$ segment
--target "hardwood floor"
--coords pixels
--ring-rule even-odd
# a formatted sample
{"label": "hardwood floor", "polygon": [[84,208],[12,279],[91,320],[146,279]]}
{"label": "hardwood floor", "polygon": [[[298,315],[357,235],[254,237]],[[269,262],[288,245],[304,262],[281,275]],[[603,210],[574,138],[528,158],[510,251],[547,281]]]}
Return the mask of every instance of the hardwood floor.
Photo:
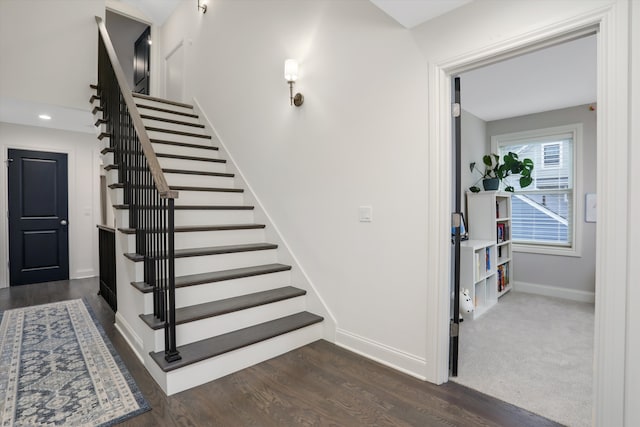
{"label": "hardwood floor", "polygon": [[558,426],[558,424],[514,406],[453,383],[436,386],[413,378],[376,363],[325,341],[320,341],[229,376],[170,397],[166,397],[113,326],[114,314],[104,300],[97,295],[98,280],[87,279],[21,286],[0,290],[0,310],[76,298],[86,298],[153,410],[122,423],[126,426],[333,426],[532,426]]}

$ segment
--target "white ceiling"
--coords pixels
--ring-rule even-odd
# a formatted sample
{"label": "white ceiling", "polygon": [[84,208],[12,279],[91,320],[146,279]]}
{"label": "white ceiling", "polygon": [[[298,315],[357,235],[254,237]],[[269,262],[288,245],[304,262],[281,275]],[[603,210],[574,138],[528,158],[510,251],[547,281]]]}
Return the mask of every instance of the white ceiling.
{"label": "white ceiling", "polygon": [[513,58],[461,74],[461,102],[462,108],[485,121],[489,121],[597,102],[597,44],[596,35],[590,36]]}
{"label": "white ceiling", "polygon": [[473,0],[369,0],[374,4],[406,28],[410,29],[418,25],[450,11],[472,1]]}

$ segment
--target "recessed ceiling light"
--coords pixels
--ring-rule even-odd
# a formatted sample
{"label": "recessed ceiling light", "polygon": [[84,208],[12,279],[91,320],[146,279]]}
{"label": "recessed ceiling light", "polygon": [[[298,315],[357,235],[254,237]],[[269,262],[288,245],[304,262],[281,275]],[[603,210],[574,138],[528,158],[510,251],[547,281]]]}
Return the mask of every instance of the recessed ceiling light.
{"label": "recessed ceiling light", "polygon": [[52,117],[46,114],[40,114],[38,117],[43,120],[51,120]]}

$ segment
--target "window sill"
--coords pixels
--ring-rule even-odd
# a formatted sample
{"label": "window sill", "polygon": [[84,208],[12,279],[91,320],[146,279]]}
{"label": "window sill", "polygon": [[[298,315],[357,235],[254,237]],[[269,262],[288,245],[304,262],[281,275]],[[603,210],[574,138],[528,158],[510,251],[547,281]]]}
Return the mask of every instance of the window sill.
{"label": "window sill", "polygon": [[513,243],[512,248],[513,252],[532,253],[538,254],[558,256],[577,257],[581,257],[581,253],[577,248],[573,247],[561,247],[538,245],[533,245],[521,244]]}

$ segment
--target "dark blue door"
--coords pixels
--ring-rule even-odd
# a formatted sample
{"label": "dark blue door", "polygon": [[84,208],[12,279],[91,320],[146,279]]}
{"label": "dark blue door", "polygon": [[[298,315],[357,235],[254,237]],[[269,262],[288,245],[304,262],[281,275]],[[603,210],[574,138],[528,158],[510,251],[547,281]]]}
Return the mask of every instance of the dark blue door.
{"label": "dark blue door", "polygon": [[69,275],[68,244],[68,191],[67,154],[10,149],[8,154],[9,234],[10,285],[16,285],[68,279]]}

